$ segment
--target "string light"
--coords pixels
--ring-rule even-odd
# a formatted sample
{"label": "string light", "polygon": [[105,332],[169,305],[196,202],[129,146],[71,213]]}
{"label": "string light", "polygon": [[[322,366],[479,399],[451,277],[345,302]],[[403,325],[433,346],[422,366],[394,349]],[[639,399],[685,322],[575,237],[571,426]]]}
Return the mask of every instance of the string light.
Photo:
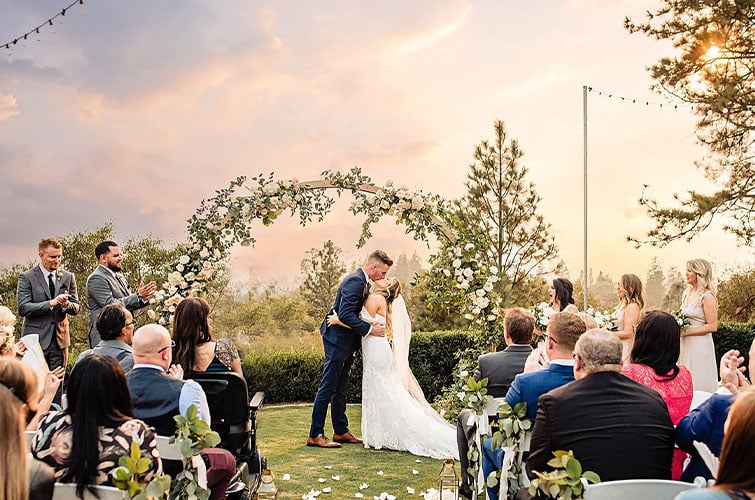
{"label": "string light", "polygon": [[73,6],[78,4],[83,5],[85,0],[74,0],[69,4],[53,16],[37,26],[34,27],[22,34],[12,40],[0,43],[0,47],[10,50],[12,46],[17,45],[19,40],[27,40],[28,35],[35,33],[37,36],[37,41],[39,41],[40,28],[42,28],[48,25],[54,28],[53,20],[59,17],[65,16],[67,11]]}
{"label": "string light", "polygon": [[619,99],[622,101],[634,104],[643,104],[647,107],[653,106],[662,109],[670,109],[677,110],[681,108],[694,110],[696,106],[685,103],[669,103],[655,102],[650,100],[627,97],[594,89],[593,87],[587,86],[588,92],[595,92],[597,95],[606,97],[610,99]]}

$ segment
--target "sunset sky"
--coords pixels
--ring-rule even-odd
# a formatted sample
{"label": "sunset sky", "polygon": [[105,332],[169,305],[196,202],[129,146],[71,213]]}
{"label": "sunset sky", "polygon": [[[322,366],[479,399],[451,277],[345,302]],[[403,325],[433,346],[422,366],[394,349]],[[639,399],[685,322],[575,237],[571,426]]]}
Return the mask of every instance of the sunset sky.
{"label": "sunset sky", "polygon": [[[666,268],[696,257],[710,258],[719,274],[732,266],[753,263],[753,251],[737,247],[734,238],[714,228],[690,243],[680,242],[663,249],[635,248],[625,240],[627,235],[642,236],[652,225],[637,201],[646,183],[650,194],[664,201],[690,188],[713,189],[692,163],[705,152],[695,144],[693,115],[688,109],[671,110],[663,97],[651,92],[647,66],[673,50],[669,45],[624,31],[624,16],[640,17],[656,3],[644,0],[499,1],[299,2],[133,0],[84,2],[28,40],[0,53],[0,262],[7,264],[36,258],[36,242],[44,236],[90,229],[112,219],[119,239],[150,233],[172,243],[186,238],[186,222],[200,202],[238,176],[274,172],[278,179],[316,180],[324,169],[345,171],[357,165],[379,185],[388,181],[451,198],[461,196],[474,145],[492,135],[493,120],[502,119],[525,153],[524,161],[542,199],[540,210],[548,221],[573,280],[583,268],[583,142],[582,85],[594,87],[588,98],[589,267],[618,276],[632,271],[644,278],[650,259],[656,255]],[[254,231],[258,242],[254,249],[236,249],[231,256],[236,277],[293,284],[305,252],[331,238],[344,250],[344,261],[359,259],[378,246],[394,255],[417,250],[424,259],[431,252],[388,220],[376,226],[366,248],[356,249],[361,221],[347,212],[349,200],[342,200],[324,222],[302,228],[291,217]],[[2,0],[0,42],[10,41],[59,12],[69,0]],[[638,99],[635,105],[615,95]]]}

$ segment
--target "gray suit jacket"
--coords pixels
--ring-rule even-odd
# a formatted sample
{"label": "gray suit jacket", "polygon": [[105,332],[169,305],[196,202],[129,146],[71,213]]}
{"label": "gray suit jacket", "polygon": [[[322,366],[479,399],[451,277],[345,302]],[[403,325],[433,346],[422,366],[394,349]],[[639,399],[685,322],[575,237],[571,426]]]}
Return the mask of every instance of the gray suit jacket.
{"label": "gray suit jacket", "polygon": [[17,302],[19,315],[24,318],[21,336],[38,333],[42,349],[47,350],[56,334],[56,324],[66,318],[66,314],[76,315],[80,308],[74,274],[60,269],[55,272],[55,295],[68,291],[69,295],[69,305],[65,310],[58,306],[51,309],[49,303],[54,297],[50,296],[49,286],[39,265],[19,275],[17,291]]}
{"label": "gray suit jacket", "polygon": [[499,398],[505,397],[508,390],[515,377],[523,371],[526,360],[532,351],[532,348],[528,345],[510,345],[504,350],[499,352],[484,354],[478,358],[478,365],[475,371],[474,378],[479,381],[483,378],[488,378],[487,390],[492,397]]}
{"label": "gray suit jacket", "polygon": [[107,269],[99,265],[88,278],[86,285],[87,299],[90,312],[89,341],[91,347],[97,346],[101,339],[95,325],[98,314],[104,306],[117,301],[122,302],[129,311],[133,312],[138,309],[145,307],[148,303],[141,300],[137,293],[131,293],[125,280],[120,281]]}

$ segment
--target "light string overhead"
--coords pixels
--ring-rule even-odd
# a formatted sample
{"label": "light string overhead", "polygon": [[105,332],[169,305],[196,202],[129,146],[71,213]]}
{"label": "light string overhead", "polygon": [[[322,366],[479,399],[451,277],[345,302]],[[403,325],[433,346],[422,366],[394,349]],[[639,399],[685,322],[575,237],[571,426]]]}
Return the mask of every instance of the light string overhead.
{"label": "light string overhead", "polygon": [[52,27],[56,18],[65,16],[68,10],[76,4],[83,5],[84,0],[74,0],[60,11],[42,23],[23,34],[13,39],[6,42],[0,43],[0,47],[10,50],[14,46],[20,41],[27,40],[29,35],[35,34],[39,35],[41,29],[47,26]]}
{"label": "light string overhead", "polygon": [[588,86],[586,88],[588,92],[593,92],[600,96],[606,97],[610,99],[618,99],[625,102],[633,104],[643,104],[648,107],[651,106],[663,109],[671,109],[676,110],[680,108],[687,109],[695,109],[695,106],[691,104],[681,103],[667,103],[657,102],[649,100],[623,96],[613,93],[598,90]]}

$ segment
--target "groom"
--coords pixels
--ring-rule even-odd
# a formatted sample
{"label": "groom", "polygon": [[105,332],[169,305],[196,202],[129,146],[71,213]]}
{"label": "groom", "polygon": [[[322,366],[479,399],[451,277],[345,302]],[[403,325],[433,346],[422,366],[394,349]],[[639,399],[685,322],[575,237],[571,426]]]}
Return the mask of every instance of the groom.
{"label": "groom", "polygon": [[[362,443],[349,431],[346,413],[346,397],[349,385],[350,370],[361,342],[361,337],[366,335],[385,336],[385,327],[378,324],[371,325],[360,319],[359,315],[369,291],[368,280],[373,281],[383,279],[393,262],[384,251],[376,250],[370,254],[364,266],[345,277],[339,286],[332,309],[349,329],[338,325],[327,326],[327,316],[320,327],[324,348],[324,359],[323,374],[314,402],[310,432],[306,445],[327,448],[336,448],[342,446],[338,443]],[[331,407],[331,418],[334,431],[333,442],[324,433],[324,426],[329,403]]]}

